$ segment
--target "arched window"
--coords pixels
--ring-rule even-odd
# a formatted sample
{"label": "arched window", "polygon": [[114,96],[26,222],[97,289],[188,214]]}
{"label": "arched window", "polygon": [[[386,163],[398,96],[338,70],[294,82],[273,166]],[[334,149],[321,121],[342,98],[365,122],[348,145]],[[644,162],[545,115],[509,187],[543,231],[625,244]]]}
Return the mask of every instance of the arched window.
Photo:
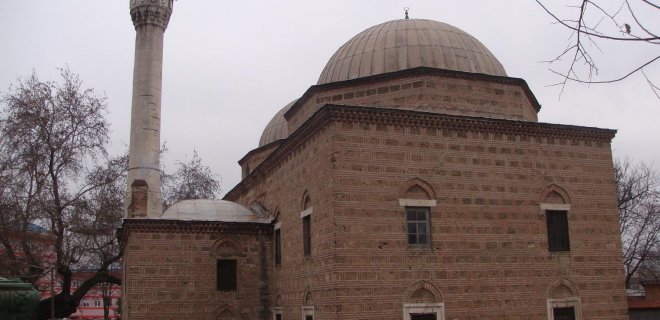
{"label": "arched window", "polygon": [[580,300],[576,286],[568,280],[563,278],[560,278],[551,284],[548,290],[547,306],[548,310],[548,320],[582,320]]}
{"label": "arched window", "polygon": [[224,238],[216,241],[211,248],[211,253],[216,259],[216,287],[218,291],[236,291],[238,287],[237,277],[238,273],[238,258],[245,255],[241,249],[240,244],[232,238]]}
{"label": "arched window", "polygon": [[303,195],[302,206],[301,204],[302,210],[300,216],[302,220],[303,236],[303,244],[304,256],[307,257],[311,256],[312,250],[312,220],[311,218],[313,210],[312,203],[311,199],[307,191]]}
{"label": "arched window", "polygon": [[315,309],[313,305],[313,299],[311,291],[309,287],[307,287],[304,292],[303,295],[302,317],[303,320],[314,320],[315,313]]}
{"label": "arched window", "polygon": [[418,281],[418,282],[407,288],[404,294],[404,320],[444,320],[444,304],[442,301],[442,296],[437,287],[426,281]]}
{"label": "arched window", "polygon": [[540,205],[541,213],[546,215],[546,221],[548,244],[548,251],[555,252],[570,251],[570,232],[569,225],[570,199],[567,192],[562,188],[554,184],[545,188],[541,195],[541,201]]}
{"label": "arched window", "polygon": [[431,246],[431,208],[437,205],[435,193],[429,183],[420,179],[416,178],[406,182],[400,187],[399,194],[399,202],[400,206],[404,207],[406,223],[407,241],[409,247],[414,247],[427,248]]}

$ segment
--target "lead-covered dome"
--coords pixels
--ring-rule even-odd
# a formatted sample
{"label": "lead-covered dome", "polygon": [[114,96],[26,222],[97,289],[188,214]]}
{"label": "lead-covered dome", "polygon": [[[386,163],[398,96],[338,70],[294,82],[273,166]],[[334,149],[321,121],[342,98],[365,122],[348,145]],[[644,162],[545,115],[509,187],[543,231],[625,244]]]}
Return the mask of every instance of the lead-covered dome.
{"label": "lead-covered dome", "polygon": [[296,99],[288,104],[275,114],[266,126],[260,138],[259,143],[259,147],[263,146],[278,140],[288,138],[288,128],[286,120],[283,116],[298,99]]}
{"label": "lead-covered dome", "polygon": [[338,49],[326,65],[317,83],[322,84],[347,80],[418,67],[428,67],[500,76],[507,76],[501,64],[485,46],[475,38],[463,31],[446,23],[421,19],[406,19],[386,22],[367,29],[358,34]]}

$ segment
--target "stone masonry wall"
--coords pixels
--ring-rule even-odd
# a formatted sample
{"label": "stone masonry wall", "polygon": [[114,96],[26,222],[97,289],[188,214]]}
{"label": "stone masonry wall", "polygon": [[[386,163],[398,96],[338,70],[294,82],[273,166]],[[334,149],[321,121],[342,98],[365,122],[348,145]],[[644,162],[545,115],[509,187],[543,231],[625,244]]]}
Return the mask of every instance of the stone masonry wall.
{"label": "stone masonry wall", "polygon": [[[575,285],[581,304],[583,320],[627,320],[627,312],[610,144],[606,141],[507,134],[352,122],[335,122],[331,128],[334,157],[332,178],[336,237],[335,271],[332,275],[337,295],[336,315],[321,319],[401,319],[403,303],[407,302],[406,291],[422,280],[437,288],[436,302],[444,303],[447,320],[547,319],[547,301],[551,283],[564,279]],[[429,182],[437,196],[437,206],[431,208],[431,247],[424,249],[408,248],[404,209],[398,202],[401,186],[413,177]],[[565,190],[570,198],[569,227],[571,252],[553,253],[548,251],[546,221],[539,205],[543,190],[553,184]]]}
{"label": "stone masonry wall", "polygon": [[373,83],[358,84],[347,88],[343,87],[324,90],[316,93],[307,100],[289,120],[288,125],[290,133],[294,131],[315,112],[322,106],[326,104],[343,104],[357,106],[371,106],[403,109],[457,115],[529,121],[537,122],[537,113],[522,87],[510,84],[495,83],[481,80],[454,78],[432,75],[406,77]]}
{"label": "stone masonry wall", "polygon": [[[247,205],[256,200],[263,204],[273,215],[277,215],[277,221],[281,223],[282,257],[281,265],[273,268],[271,283],[273,306],[282,308],[286,319],[300,319],[302,305],[307,302],[315,307],[317,319],[330,319],[334,317],[336,303],[333,289],[335,282],[331,277],[334,260],[334,231],[332,187],[330,172],[330,166],[332,159],[330,140],[326,129],[322,128],[314,133],[305,136],[305,141],[300,145],[291,145],[281,156],[275,155],[262,165],[273,165],[265,172],[254,172],[242,181],[246,188],[229,194],[226,199]],[[312,229],[312,250],[311,257],[303,257],[302,220],[300,215],[304,195],[309,195],[312,203],[311,225]]]}
{"label": "stone masonry wall", "polygon": [[[166,319],[207,320],[220,318],[220,314],[227,315],[232,314],[237,319],[270,319],[270,305],[267,280],[272,269],[270,254],[273,250],[271,243],[272,232],[270,227],[264,227],[261,231],[248,233],[235,232],[227,233],[209,228],[193,232],[184,232],[153,228],[152,232],[133,228],[129,225],[124,258],[125,272],[124,281],[128,294],[123,297],[124,305],[129,304],[122,313],[126,319],[134,320],[145,319]],[[228,240],[237,245],[241,254],[237,257],[237,290],[230,292],[216,291],[216,262],[220,253],[211,251],[214,245],[223,240]]]}

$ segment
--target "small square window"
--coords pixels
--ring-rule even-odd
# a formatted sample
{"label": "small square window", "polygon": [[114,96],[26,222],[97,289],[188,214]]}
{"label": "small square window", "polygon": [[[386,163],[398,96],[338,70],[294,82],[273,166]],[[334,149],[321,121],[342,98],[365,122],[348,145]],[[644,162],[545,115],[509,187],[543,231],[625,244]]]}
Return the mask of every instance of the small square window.
{"label": "small square window", "polygon": [[237,288],[237,260],[217,260],[217,291],[235,291]]}
{"label": "small square window", "polygon": [[559,210],[547,210],[546,213],[548,244],[548,251],[570,251],[570,246],[567,211]]}
{"label": "small square window", "polygon": [[425,247],[430,245],[430,209],[423,207],[406,207],[407,240],[409,245],[414,246],[420,246]]}

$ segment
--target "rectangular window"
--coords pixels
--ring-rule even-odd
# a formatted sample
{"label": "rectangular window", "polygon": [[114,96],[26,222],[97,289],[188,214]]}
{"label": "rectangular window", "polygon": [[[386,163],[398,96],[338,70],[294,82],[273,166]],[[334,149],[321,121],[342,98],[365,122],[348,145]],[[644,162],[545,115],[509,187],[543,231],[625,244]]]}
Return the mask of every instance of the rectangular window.
{"label": "rectangular window", "polygon": [[281,233],[280,228],[276,229],[275,230],[275,245],[274,243],[275,249],[275,263],[278,267],[281,263]]}
{"label": "rectangular window", "polygon": [[235,291],[237,288],[237,260],[217,260],[217,291]]}
{"label": "rectangular window", "polygon": [[406,207],[407,240],[409,245],[416,246],[429,246],[430,242],[430,231],[429,208],[421,207]]}
{"label": "rectangular window", "polygon": [[303,224],[303,237],[304,255],[306,256],[310,256],[311,254],[311,215],[307,215],[302,218]]}
{"label": "rectangular window", "polygon": [[306,315],[305,318],[305,320],[314,320],[314,316],[312,315]]}
{"label": "rectangular window", "polygon": [[276,314],[275,317],[276,320],[281,320],[283,319],[282,314]]}
{"label": "rectangular window", "polygon": [[99,300],[95,300],[94,302],[94,306],[97,307],[101,306],[101,302]]}
{"label": "rectangular window", "polygon": [[568,223],[567,211],[559,210],[547,210],[546,214],[548,241],[548,251],[569,251],[570,247]]}
{"label": "rectangular window", "polygon": [[411,314],[411,320],[437,320],[436,314],[435,313],[432,313],[428,314]]}
{"label": "rectangular window", "polygon": [[554,320],[576,320],[574,307],[564,307],[560,308],[553,308],[553,316]]}

